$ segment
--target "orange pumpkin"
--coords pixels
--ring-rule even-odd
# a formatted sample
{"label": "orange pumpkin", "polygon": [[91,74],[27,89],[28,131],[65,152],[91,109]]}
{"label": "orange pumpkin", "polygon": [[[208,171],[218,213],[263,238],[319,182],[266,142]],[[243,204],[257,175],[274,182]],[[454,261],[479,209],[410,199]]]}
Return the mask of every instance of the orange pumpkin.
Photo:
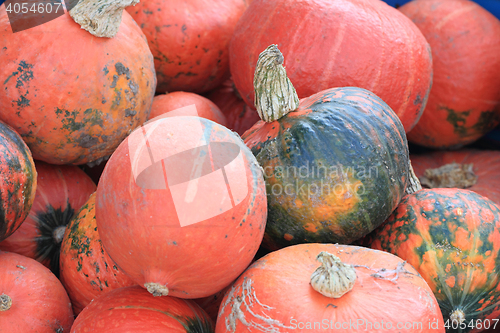
{"label": "orange pumpkin", "polygon": [[116,289],[100,296],[85,308],[77,318],[71,329],[71,333],[132,333],[143,332],[194,333],[213,333],[213,324],[204,311],[192,301],[169,297],[156,298],[140,287],[135,286]]}
{"label": "orange pumpkin", "polygon": [[242,274],[226,294],[221,305],[216,326],[216,333],[230,332],[236,333],[262,331],[267,332],[384,332],[403,332],[405,324],[409,332],[445,333],[442,314],[429,286],[413,267],[397,257],[388,253],[357,246],[326,244],[301,244],[274,251],[257,261]]}
{"label": "orange pumpkin", "polygon": [[70,222],[67,227],[61,246],[60,254],[60,279],[62,283],[67,291],[72,303],[74,313],[77,315],[94,299],[102,294],[118,288],[135,285],[116,265],[107,254],[102,245],[98,232],[95,217],[95,193],[94,193]]}
{"label": "orange pumpkin", "polygon": [[201,117],[170,117],[151,122],[133,132],[115,151],[107,163],[98,185],[96,197],[96,219],[100,237],[108,254],[133,281],[149,290],[155,295],[168,295],[184,298],[202,298],[216,293],[234,281],[250,263],[262,241],[267,215],[266,193],[262,172],[250,150],[246,147],[239,136],[221,125]]}
{"label": "orange pumpkin", "polygon": [[0,104],[2,108],[0,119],[16,129],[30,148],[34,158],[53,164],[82,164],[97,160],[111,154],[121,141],[135,128],[143,123],[148,117],[155,91],[156,81],[153,58],[144,35],[128,13],[124,12],[118,33],[112,38],[95,37],[83,29],[67,13],[45,24],[13,34],[5,7],[0,6],[0,62],[2,67],[0,78],[2,85],[0,92]]}
{"label": "orange pumpkin", "polygon": [[440,306],[448,332],[479,332],[486,328],[495,331],[496,319],[500,318],[500,289],[498,284],[500,267],[500,208],[491,201],[469,190],[438,188],[420,190],[405,197],[397,208],[384,224],[365,238],[364,244],[376,249],[386,251],[398,256],[413,266],[428,283]]}
{"label": "orange pumpkin", "polygon": [[271,44],[277,44],[284,57],[284,65],[299,97],[304,98],[324,90],[337,87],[358,87],[371,91],[389,105],[399,117],[406,132],[414,127],[421,115],[426,103],[432,80],[432,64],[430,47],[422,34],[411,21],[396,9],[381,1],[351,0],[253,0],[239,21],[230,44],[230,67],[233,80],[242,97],[248,105],[254,106],[254,92],[253,81],[257,60],[261,51]]}
{"label": "orange pumpkin", "polygon": [[15,252],[37,260],[52,270],[55,275],[59,277],[59,258],[61,242],[67,225],[73,216],[87,200],[90,195],[96,190],[96,184],[81,170],[75,166],[57,166],[38,161],[35,164],[38,175],[37,180],[37,188],[34,202],[28,216],[17,230],[9,237],[0,243],[0,250]]}
{"label": "orange pumpkin", "polygon": [[187,91],[201,93],[214,89],[229,77],[229,60],[228,51],[229,43],[238,20],[247,7],[247,0],[147,0],[127,9],[146,35],[150,48],[153,53],[158,80],[157,92],[162,93],[176,91]]}
{"label": "orange pumpkin", "polygon": [[418,0],[409,2],[398,9],[410,18],[422,32],[431,46],[434,72],[433,84],[427,105],[420,120],[413,130],[408,133],[408,141],[431,148],[457,148],[477,140],[496,126],[500,121],[500,20],[473,1],[453,0]]}
{"label": "orange pumpkin", "polygon": [[158,95],[154,98],[149,120],[169,112],[191,105],[195,105],[198,116],[211,120],[225,126],[227,122],[226,118],[219,108],[210,100],[200,95],[194,93],[178,91],[162,95]]}
{"label": "orange pumpkin", "polygon": [[72,326],[74,319],[70,301],[64,287],[52,272],[40,263],[30,258],[14,253],[0,251],[0,332],[42,333],[68,332]]}

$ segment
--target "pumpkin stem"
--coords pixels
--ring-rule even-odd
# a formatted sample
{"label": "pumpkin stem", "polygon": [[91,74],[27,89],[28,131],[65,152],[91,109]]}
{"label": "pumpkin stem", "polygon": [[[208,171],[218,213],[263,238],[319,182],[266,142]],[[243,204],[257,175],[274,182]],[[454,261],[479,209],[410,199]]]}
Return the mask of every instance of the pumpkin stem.
{"label": "pumpkin stem", "polygon": [[460,309],[455,309],[450,315],[450,320],[451,318],[452,323],[455,322],[458,324],[460,324],[465,320],[465,316],[464,312]]}
{"label": "pumpkin stem", "polygon": [[422,186],[429,188],[456,188],[465,189],[477,184],[478,177],[473,170],[473,164],[466,164],[450,163],[434,169],[427,169],[424,174],[420,179]]}
{"label": "pumpkin stem", "polygon": [[129,6],[138,4],[140,0],[80,0],[69,12],[70,15],[76,23],[93,35],[99,37],[104,37],[113,38],[117,33],[120,26],[124,9]]}
{"label": "pumpkin stem", "polygon": [[56,244],[60,244],[62,241],[66,230],[66,226],[63,225],[58,227],[53,230],[53,238]]}
{"label": "pumpkin stem", "polygon": [[4,294],[0,295],[0,312],[2,311],[6,311],[10,309],[12,305],[12,300],[8,295]]}
{"label": "pumpkin stem", "polygon": [[355,269],[351,265],[342,263],[340,259],[336,256],[327,252],[322,251],[317,257],[317,260],[323,264],[315,270],[311,276],[311,280],[310,282],[313,289],[325,296],[332,298],[339,298],[352,289],[357,278]]}
{"label": "pumpkin stem", "polygon": [[421,183],[420,182],[418,178],[415,174],[412,166],[410,160],[409,162],[409,183],[407,188],[406,189],[406,194],[411,194],[418,191],[422,189]]}
{"label": "pumpkin stem", "polygon": [[144,286],[153,296],[166,296],[169,294],[169,290],[167,287],[157,283],[145,283]]}
{"label": "pumpkin stem", "polygon": [[254,77],[255,105],[258,113],[261,119],[266,122],[272,122],[279,119],[297,108],[299,104],[299,99],[294,87],[289,79],[283,66],[284,58],[282,54],[279,50],[276,45],[269,45],[259,56],[257,63]]}

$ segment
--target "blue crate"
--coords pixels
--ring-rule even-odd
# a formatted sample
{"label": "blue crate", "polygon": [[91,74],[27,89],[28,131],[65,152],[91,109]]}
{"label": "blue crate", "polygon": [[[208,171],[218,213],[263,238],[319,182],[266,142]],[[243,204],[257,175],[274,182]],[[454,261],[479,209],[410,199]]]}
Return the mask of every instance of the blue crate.
{"label": "blue crate", "polygon": [[[474,0],[474,3],[475,2],[490,12],[498,18],[500,19],[500,0]],[[400,6],[410,1],[411,0],[382,0],[393,7]]]}

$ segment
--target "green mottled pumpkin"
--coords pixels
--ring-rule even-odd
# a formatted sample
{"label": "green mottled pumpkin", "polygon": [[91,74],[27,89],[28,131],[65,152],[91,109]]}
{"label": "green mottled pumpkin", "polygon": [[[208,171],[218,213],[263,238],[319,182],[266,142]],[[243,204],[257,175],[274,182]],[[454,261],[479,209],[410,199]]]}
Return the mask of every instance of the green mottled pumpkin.
{"label": "green mottled pumpkin", "polygon": [[268,200],[268,221],[263,245],[271,250],[299,243],[337,243],[348,244],[364,236],[383,223],[397,206],[410,184],[418,187],[418,183],[413,182],[405,131],[398,117],[387,104],[374,94],[364,89],[352,87],[328,89],[299,101],[282,65],[284,57],[273,44],[260,55],[255,74],[256,108],[262,119],[242,136],[264,170]]}
{"label": "green mottled pumpkin", "polygon": [[17,132],[10,126],[0,121],[0,242],[8,237],[18,229],[28,215],[34,202],[37,185],[37,174],[32,155],[28,147]]}
{"label": "green mottled pumpkin", "polygon": [[415,267],[434,292],[442,311],[447,332],[468,332],[489,324],[491,330],[496,324],[494,320],[500,316],[500,207],[490,200],[470,190],[437,188],[435,189],[423,189],[405,197],[394,212],[384,224],[364,239],[363,243],[375,249],[387,251],[400,257]]}

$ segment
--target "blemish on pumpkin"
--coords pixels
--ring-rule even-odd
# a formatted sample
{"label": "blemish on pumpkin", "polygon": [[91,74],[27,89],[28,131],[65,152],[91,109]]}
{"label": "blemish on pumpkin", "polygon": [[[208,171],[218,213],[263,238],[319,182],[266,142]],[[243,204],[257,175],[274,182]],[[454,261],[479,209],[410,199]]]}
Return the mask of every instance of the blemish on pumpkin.
{"label": "blemish on pumpkin", "polygon": [[121,62],[117,62],[115,65],[115,68],[118,75],[126,75],[127,80],[131,79],[130,78],[130,72],[129,68],[125,67]]}
{"label": "blemish on pumpkin", "polygon": [[417,93],[416,99],[415,99],[413,103],[414,105],[418,105],[422,103],[422,101],[423,101],[421,96],[420,93]]}
{"label": "blemish on pumpkin", "polygon": [[32,69],[34,66],[24,61],[21,61],[17,70],[21,75],[17,78],[16,84],[16,88],[24,87],[24,83],[27,83],[34,78]]}
{"label": "blemish on pumpkin", "polygon": [[197,76],[198,74],[191,72],[179,72],[173,77],[176,78],[177,78],[182,75],[190,77],[193,76]]}
{"label": "blemish on pumpkin", "polygon": [[452,276],[448,277],[445,281],[448,286],[448,287],[453,288],[455,285],[455,276]]}
{"label": "blemish on pumpkin", "polygon": [[14,76],[19,74],[19,72],[17,71],[15,72],[14,72],[4,81],[4,85],[7,84],[10,79]]}
{"label": "blemish on pumpkin", "polygon": [[318,226],[313,224],[314,223],[308,223],[304,225],[304,229],[310,232],[315,233],[319,230]]}
{"label": "blemish on pumpkin", "polygon": [[[20,108],[24,108],[28,106],[30,106],[30,100],[29,100],[24,96],[20,96],[19,100],[15,101],[16,102],[18,107]],[[26,95],[28,94],[27,92]]]}
{"label": "blemish on pumpkin", "polygon": [[284,235],[284,239],[288,241],[290,241],[294,238],[293,235],[286,233]]}

